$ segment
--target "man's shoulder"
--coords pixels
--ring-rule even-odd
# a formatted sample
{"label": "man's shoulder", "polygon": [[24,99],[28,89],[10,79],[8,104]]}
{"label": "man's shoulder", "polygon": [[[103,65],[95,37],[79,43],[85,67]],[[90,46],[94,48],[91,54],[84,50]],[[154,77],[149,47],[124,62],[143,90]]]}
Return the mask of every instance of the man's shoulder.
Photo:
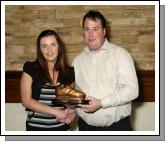
{"label": "man's shoulder", "polygon": [[129,54],[129,51],[125,48],[120,45],[112,43],[110,43],[110,48],[109,49],[110,51],[116,53],[114,54],[119,54],[124,53],[125,54]]}
{"label": "man's shoulder", "polygon": [[85,49],[79,53],[78,52],[78,56],[77,54],[75,58],[74,59],[74,60],[78,60],[82,58],[86,55]]}

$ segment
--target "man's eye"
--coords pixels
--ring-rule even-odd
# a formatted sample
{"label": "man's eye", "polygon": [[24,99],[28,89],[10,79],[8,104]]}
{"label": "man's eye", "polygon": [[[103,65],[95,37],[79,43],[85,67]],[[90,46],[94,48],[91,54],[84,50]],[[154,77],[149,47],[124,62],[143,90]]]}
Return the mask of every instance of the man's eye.
{"label": "man's eye", "polygon": [[98,28],[94,28],[94,31],[98,31]]}
{"label": "man's eye", "polygon": [[84,28],[84,31],[88,31],[89,29],[88,28]]}

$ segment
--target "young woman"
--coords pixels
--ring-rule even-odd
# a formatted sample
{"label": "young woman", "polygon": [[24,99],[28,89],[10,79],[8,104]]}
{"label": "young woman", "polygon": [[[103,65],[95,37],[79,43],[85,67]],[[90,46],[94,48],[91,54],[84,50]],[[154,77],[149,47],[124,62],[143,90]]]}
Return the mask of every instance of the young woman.
{"label": "young woman", "polygon": [[26,131],[53,131],[70,130],[70,122],[74,119],[75,115],[75,110],[71,109],[58,105],[55,107],[52,106],[52,100],[56,97],[55,88],[58,86],[62,86],[71,84],[74,80],[74,69],[68,66],[65,60],[64,50],[64,46],[59,36],[55,31],[51,30],[46,30],[41,32],[37,39],[36,47],[37,49],[37,57],[35,61],[31,62],[25,62],[23,69],[23,73],[21,79],[20,92],[21,90],[21,100],[23,105],[28,112],[26,123]]}

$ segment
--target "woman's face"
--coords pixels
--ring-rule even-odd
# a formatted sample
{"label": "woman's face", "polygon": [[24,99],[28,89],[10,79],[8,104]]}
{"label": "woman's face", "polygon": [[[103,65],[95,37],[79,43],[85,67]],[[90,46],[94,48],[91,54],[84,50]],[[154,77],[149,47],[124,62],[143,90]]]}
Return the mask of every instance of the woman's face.
{"label": "woman's face", "polygon": [[54,35],[49,35],[51,36],[47,36],[42,38],[41,37],[40,44],[41,51],[43,55],[47,62],[56,62],[58,54],[58,43]]}
{"label": "woman's face", "polygon": [[105,38],[104,39],[106,32],[105,28],[103,28],[100,20],[97,20],[93,21],[92,19],[86,18],[85,22],[84,23],[84,28],[83,32],[86,45],[87,45],[91,52],[92,51],[98,51],[102,46],[104,42]]}

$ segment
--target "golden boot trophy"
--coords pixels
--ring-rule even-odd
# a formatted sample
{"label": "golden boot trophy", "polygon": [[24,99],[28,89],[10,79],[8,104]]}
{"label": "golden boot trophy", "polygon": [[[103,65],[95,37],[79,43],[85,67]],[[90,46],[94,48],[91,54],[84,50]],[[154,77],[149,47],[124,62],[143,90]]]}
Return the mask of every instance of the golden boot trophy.
{"label": "golden boot trophy", "polygon": [[58,102],[56,103],[69,104],[87,104],[90,102],[87,100],[85,100],[86,95],[85,94],[85,93],[77,89],[76,89],[70,85],[67,85],[63,87],[56,87],[56,100],[55,98],[54,103]]}

